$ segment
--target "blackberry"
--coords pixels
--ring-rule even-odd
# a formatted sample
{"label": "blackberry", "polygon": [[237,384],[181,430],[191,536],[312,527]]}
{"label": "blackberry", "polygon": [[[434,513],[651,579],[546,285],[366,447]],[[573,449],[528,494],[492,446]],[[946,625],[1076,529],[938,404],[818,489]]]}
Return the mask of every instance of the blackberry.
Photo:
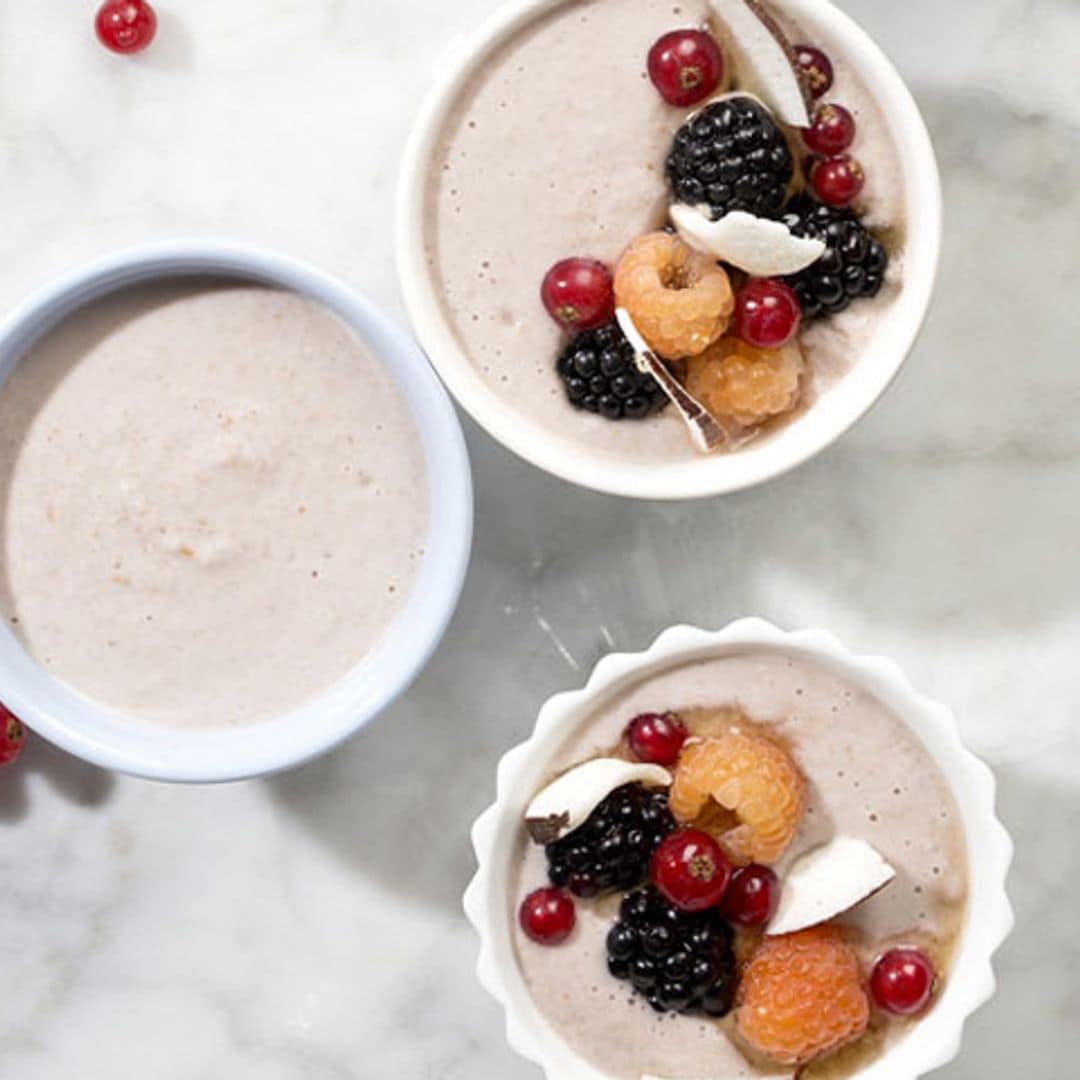
{"label": "blackberry", "polygon": [[615,789],[596,808],[583,824],[558,840],[546,846],[549,878],[554,885],[568,888],[578,896],[589,897],[608,890],[625,890],[639,885],[647,876],[652,854],[660,842],[676,826],[668,808],[666,791],[645,789],[641,784],[631,783]]}
{"label": "blackberry", "polygon": [[627,895],[622,901],[619,917],[607,936],[608,970],[615,978],[629,981],[657,1012],[701,1012],[713,1017],[726,1016],[732,1006],[737,980],[732,931],[715,908],[693,913],[683,911],[668,903],[652,885]]}
{"label": "blackberry", "polygon": [[714,220],[737,209],[762,217],[776,218],[782,210],[794,169],[792,155],[783,134],[766,109],[750,97],[739,96],[714,102],[697,113],[678,130],[666,163],[667,174],[676,198],[691,205],[707,204]]}
{"label": "blackberry", "polygon": [[564,349],[557,362],[557,371],[564,384],[569,401],[574,407],[603,415],[609,420],[640,419],[660,410],[667,402],[666,395],[653,377],[637,368],[633,349],[616,322],[612,321],[595,329],[584,331],[574,336]]}
{"label": "blackberry", "polygon": [[804,316],[809,319],[835,314],[846,309],[855,298],[875,296],[881,288],[888,260],[884,247],[860,222],[852,210],[829,207],[804,194],[793,199],[785,211],[784,221],[795,235],[823,240],[827,246],[825,253],[806,269],[785,278],[798,297]]}

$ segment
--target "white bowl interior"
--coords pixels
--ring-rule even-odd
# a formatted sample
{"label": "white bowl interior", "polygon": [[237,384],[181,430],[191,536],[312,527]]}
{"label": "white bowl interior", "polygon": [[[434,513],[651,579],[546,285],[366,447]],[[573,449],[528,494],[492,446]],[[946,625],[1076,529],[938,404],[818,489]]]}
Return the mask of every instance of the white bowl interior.
{"label": "white bowl interior", "polygon": [[777,7],[791,14],[810,33],[835,43],[883,107],[902,160],[907,222],[904,281],[901,292],[849,373],[809,410],[733,454],[692,457],[682,461],[648,465],[590,453],[578,442],[571,443],[522,416],[490,388],[468,358],[449,323],[427,260],[425,235],[426,189],[441,133],[455,100],[492,52],[540,14],[564,4],[568,0],[513,0],[472,36],[458,44],[422,108],[409,140],[402,168],[397,219],[398,264],[406,301],[418,337],[452,394],[491,435],[526,460],[573,483],[616,494],[652,498],[692,498],[734,491],[773,478],[813,456],[849,429],[884,392],[908,354],[925,317],[937,269],[941,228],[941,191],[935,157],[923,120],[909,91],[884,54],[857,25],[827,0],[771,0]]}
{"label": "white bowl interior", "polygon": [[299,261],[254,248],[204,241],[184,241],[152,245],[113,256],[70,274],[27,301],[0,326],[0,383],[42,334],[91,300],[142,281],[183,276],[231,277],[285,288],[315,299],[349,324],[383,361],[411,407],[425,456],[429,481],[429,526],[425,556],[406,604],[373,651],[342,680],[318,698],[272,720],[233,729],[185,732],[140,721],[95,703],[53,677],[28,655],[6,624],[0,628],[0,698],[37,732],[70,752],[102,766],[150,778],[180,781],[221,781],[274,772],[310,758],[338,743],[380,712],[409,684],[434,650],[456,605],[468,563],[472,524],[471,478],[464,440],[453,407],[415,344],[372,304],[334,278]]}
{"label": "white bowl interior", "polygon": [[510,859],[528,802],[545,777],[549,761],[575,727],[597,707],[663,670],[704,659],[763,650],[795,655],[826,668],[872,693],[902,718],[925,745],[949,783],[962,816],[969,864],[969,899],[963,930],[945,989],[931,1011],[885,1054],[853,1075],[863,1080],[912,1080],[956,1055],[964,1019],[993,993],[994,984],[989,959],[1011,927],[1012,916],[1003,887],[1012,845],[994,814],[994,781],[988,769],[961,745],[954,717],[945,707],[919,695],[891,661],[853,656],[822,630],[787,634],[758,619],[747,619],[715,634],[683,626],[666,631],[645,654],[616,654],[601,660],[584,690],[556,695],[543,706],[533,738],[508,753],[499,766],[497,803],[475,824],[474,841],[480,866],[466,899],[466,909],[482,938],[480,977],[489,990],[505,1004],[510,1045],[545,1068],[549,1080],[604,1080],[604,1076],[574,1054],[539,1013],[521,977],[513,949],[513,903],[508,888]]}

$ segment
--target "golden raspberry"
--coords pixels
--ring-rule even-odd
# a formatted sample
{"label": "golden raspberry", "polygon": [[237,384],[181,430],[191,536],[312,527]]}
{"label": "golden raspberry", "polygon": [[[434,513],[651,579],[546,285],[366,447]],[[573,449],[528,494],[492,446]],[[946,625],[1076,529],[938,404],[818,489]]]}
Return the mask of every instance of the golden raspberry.
{"label": "golden raspberry", "polygon": [[739,1033],[755,1050],[784,1065],[801,1065],[861,1036],[869,1021],[869,1002],[861,984],[858,959],[835,927],[819,926],[793,934],[763,939],[744,970],[737,995],[735,1019]]}
{"label": "golden raspberry", "polygon": [[734,295],[726,272],[716,261],[696,252],[675,235],[657,231],[638,237],[629,247],[617,265],[614,281],[616,304],[626,309],[638,330],[652,349],[664,359],[675,360],[699,354],[724,333],[734,310]]}
{"label": "golden raspberry", "polygon": [[[714,834],[729,856],[737,863],[774,863],[791,842],[804,811],[804,780],[789,755],[779,746],[763,736],[739,732],[730,732],[688,745],[681,754],[669,796],[669,806],[676,819],[683,823],[693,822]],[[728,820],[717,824],[718,808],[728,812]]]}
{"label": "golden raspberry", "polygon": [[761,350],[734,338],[724,338],[688,361],[686,387],[714,415],[732,418],[744,426],[754,426],[773,416],[790,411],[798,403],[801,378],[805,365],[798,343],[792,342],[778,350]]}

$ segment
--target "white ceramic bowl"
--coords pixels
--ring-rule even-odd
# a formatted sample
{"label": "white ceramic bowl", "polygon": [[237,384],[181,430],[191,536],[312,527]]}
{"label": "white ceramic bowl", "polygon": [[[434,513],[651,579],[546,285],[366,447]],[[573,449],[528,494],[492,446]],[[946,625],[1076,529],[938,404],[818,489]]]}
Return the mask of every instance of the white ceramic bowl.
{"label": "white ceramic bowl", "polygon": [[995,783],[990,770],[961,744],[955,718],[946,707],[920,695],[892,660],[852,655],[832,634],[816,629],[787,633],[758,618],[738,620],[717,633],[681,625],[665,630],[645,653],[608,655],[597,664],[584,689],[555,695],[542,706],[532,738],[505,754],[498,767],[496,800],[475,823],[472,835],[479,868],[465,895],[465,911],[482,939],[478,973],[481,983],[505,1006],[508,1042],[518,1053],[539,1065],[549,1080],[604,1080],[604,1075],[575,1055],[539,1014],[521,977],[514,954],[512,933],[513,905],[508,893],[511,853],[518,837],[525,807],[542,782],[553,754],[577,725],[598,706],[644,678],[680,664],[751,649],[792,653],[833,671],[870,692],[902,718],[925,745],[947,779],[958,804],[966,836],[970,882],[968,911],[945,992],[909,1035],[855,1075],[861,1080],[912,1080],[950,1061],[958,1051],[965,1019],[992,995],[995,985],[990,959],[1011,929],[1014,917],[1004,887],[1013,847],[994,810]]}
{"label": "white ceramic bowl", "polygon": [[429,475],[429,532],[424,559],[407,603],[374,650],[347,677],[317,699],[278,718],[232,730],[184,732],[138,721],[92,702],[55,679],[29,656],[5,625],[0,628],[0,698],[36,732],[70,752],[103,767],[155,779],[196,782],[233,780],[273,772],[301,763],[337,744],[373,718],[407,687],[435,649],[455,607],[465,575],[471,545],[472,497],[469,464],[461,429],[451,403],[416,345],[371,303],[337,279],[298,260],[261,249],[212,241],[192,240],[147,245],[104,258],[65,276],[31,297],[0,324],[0,383],[40,335],[87,302],[134,283],[177,276],[206,275],[231,277],[273,285],[313,298],[348,323],[382,360],[404,394],[416,421]]}
{"label": "white ceramic bowl", "polygon": [[489,55],[525,25],[568,0],[511,0],[477,31],[456,44],[421,109],[406,148],[400,180],[397,216],[397,255],[402,286],[411,320],[424,350],[457,400],[494,438],[534,465],[581,486],[624,496],[679,499],[722,494],[759,484],[804,462],[845,433],[885,391],[908,354],[925,317],[937,271],[941,234],[942,196],[936,160],[924,122],[907,87],[881,50],[850,18],[826,0],[769,0],[798,21],[812,40],[816,28],[841,51],[881,104],[903,162],[907,228],[903,288],[867,347],[854,359],[851,371],[804,414],[735,453],[695,457],[689,447],[686,460],[647,465],[587,452],[580,443],[569,444],[535,422],[526,419],[486,383],[466,354],[447,319],[425,250],[425,191],[446,119],[463,88],[475,77]]}

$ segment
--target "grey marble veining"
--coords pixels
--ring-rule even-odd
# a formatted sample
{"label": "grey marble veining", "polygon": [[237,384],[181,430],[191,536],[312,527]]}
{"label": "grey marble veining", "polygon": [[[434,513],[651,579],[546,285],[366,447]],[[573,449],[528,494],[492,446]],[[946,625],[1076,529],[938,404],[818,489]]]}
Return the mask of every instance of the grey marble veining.
{"label": "grey marble veining", "polygon": [[[857,650],[892,654],[923,690],[952,704],[972,745],[997,768],[1003,815],[1019,846],[1012,886],[1019,927],[999,957],[1000,993],[971,1023],[964,1050],[942,1080],[1067,1076],[1080,1056],[1080,847],[1073,836],[1080,817],[1080,359],[1080,6],[1073,0],[848,0],[846,7],[890,52],[924,108],[942,159],[948,227],[938,295],[924,335],[895,387],[856,431],[806,467],[760,490],[693,505],[635,504],[579,491],[529,469],[467,424],[478,489],[477,547],[461,607],[435,660],[407,696],[341,751],[287,777],[218,789],[176,789],[110,777],[35,742],[18,768],[0,774],[0,1076],[21,1079],[235,1080],[536,1080],[537,1072],[504,1049],[499,1012],[472,980],[475,943],[460,913],[459,895],[472,870],[466,827],[491,797],[496,758],[529,730],[538,703],[551,692],[580,684],[603,651],[641,648],[673,620],[713,625],[753,612],[787,626],[826,625]],[[82,258],[149,237],[207,232],[273,244],[321,263],[400,312],[388,226],[397,159],[426,74],[451,38],[495,7],[494,0],[159,2],[161,38],[144,58],[125,63],[93,45],[87,12],[65,0],[0,1],[0,307]]]}

